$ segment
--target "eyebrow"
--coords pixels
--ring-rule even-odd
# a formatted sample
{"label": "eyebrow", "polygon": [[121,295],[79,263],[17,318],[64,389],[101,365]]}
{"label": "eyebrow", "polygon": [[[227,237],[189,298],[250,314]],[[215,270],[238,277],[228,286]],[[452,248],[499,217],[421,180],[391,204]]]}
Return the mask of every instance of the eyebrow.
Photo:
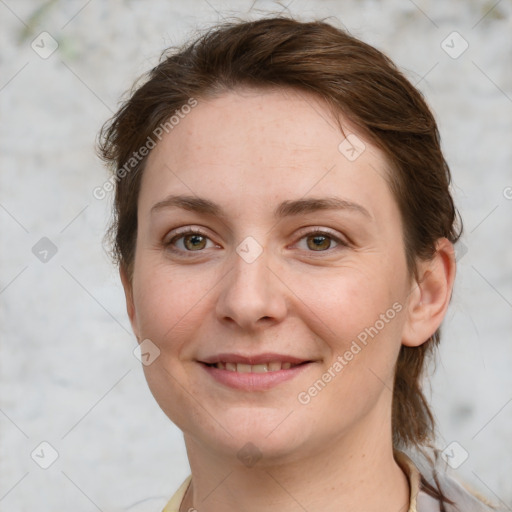
{"label": "eyebrow", "polygon": [[[277,206],[273,213],[274,219],[280,219],[291,216],[315,212],[321,210],[345,210],[357,212],[372,220],[372,216],[368,210],[361,205],[347,200],[336,197],[324,197],[320,198],[305,198],[284,201]],[[222,217],[227,217],[221,206],[208,199],[196,196],[182,195],[171,195],[157,203],[152,207],[150,213],[152,214],[163,209],[178,207],[183,209],[201,214]]]}

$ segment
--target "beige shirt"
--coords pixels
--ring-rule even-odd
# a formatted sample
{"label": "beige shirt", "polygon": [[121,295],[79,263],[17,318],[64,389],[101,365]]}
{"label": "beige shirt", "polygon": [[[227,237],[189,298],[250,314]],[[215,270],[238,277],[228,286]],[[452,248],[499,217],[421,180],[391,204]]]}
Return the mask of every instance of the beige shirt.
{"label": "beige shirt", "polygon": [[[401,452],[395,452],[395,459],[402,469],[408,478],[410,490],[410,503],[408,512],[439,512],[440,508],[438,501],[420,489],[421,475],[415,465],[409,457]],[[454,501],[459,508],[455,508],[448,506],[446,508],[448,512],[458,510],[465,512],[485,512],[494,510],[493,508],[489,508],[480,499],[466,491],[461,485],[447,477],[442,479],[441,483],[443,490],[448,497]],[[188,476],[164,508],[162,512],[179,512],[180,507],[183,499],[191,480],[191,476]]]}

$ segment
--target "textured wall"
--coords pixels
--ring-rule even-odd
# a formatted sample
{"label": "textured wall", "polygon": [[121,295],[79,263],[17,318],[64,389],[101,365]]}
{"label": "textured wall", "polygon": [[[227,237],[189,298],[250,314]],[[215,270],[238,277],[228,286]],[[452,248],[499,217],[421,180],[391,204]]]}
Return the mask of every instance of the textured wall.
{"label": "textured wall", "polygon": [[[134,78],[154,65],[162,48],[181,42],[189,31],[212,24],[221,16],[251,12],[252,17],[283,8],[273,2],[193,0],[109,1],[93,0],[40,2],[0,0],[0,304],[1,339],[0,346],[0,511],[61,510],[64,503],[82,511],[157,511],[188,473],[188,467],[181,434],[164,416],[149,393],[139,363],[132,354],[135,344],[124,309],[124,299],[117,275],[100,243],[108,220],[110,201],[96,199],[91,192],[108,177],[92,150],[96,134]],[[454,442],[449,451],[456,473],[492,498],[512,506],[512,237],[512,67],[512,5],[510,1],[310,1],[294,0],[288,9],[302,18],[334,16],[353,33],[388,53],[424,93],[438,117],[446,154],[454,176],[454,193],[467,228],[459,252],[459,269],[453,298],[444,326],[444,340],[432,386],[432,396],[439,422],[439,443],[442,448]]]}

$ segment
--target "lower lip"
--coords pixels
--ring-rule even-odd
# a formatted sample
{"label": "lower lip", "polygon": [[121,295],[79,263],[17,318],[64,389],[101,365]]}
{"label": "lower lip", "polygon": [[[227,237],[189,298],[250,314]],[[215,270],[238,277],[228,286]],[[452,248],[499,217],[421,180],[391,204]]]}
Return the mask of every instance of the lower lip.
{"label": "lower lip", "polygon": [[209,375],[218,382],[224,385],[237,389],[248,391],[257,391],[266,390],[274,387],[281,383],[292,379],[309,368],[312,363],[306,363],[295,366],[289,369],[260,373],[243,373],[221,369],[201,363],[200,364]]}

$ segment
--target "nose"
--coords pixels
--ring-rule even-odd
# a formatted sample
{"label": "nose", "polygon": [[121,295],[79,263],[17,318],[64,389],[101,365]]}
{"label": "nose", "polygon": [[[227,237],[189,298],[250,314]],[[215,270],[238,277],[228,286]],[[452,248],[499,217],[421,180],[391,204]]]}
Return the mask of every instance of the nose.
{"label": "nose", "polygon": [[230,324],[246,331],[256,331],[260,329],[280,322],[285,318],[287,310],[287,288],[276,271],[269,267],[269,260],[265,249],[255,261],[248,262],[236,253],[233,255],[234,261],[232,270],[226,274],[220,284],[222,288],[218,298],[216,309],[217,318],[224,324]]}

